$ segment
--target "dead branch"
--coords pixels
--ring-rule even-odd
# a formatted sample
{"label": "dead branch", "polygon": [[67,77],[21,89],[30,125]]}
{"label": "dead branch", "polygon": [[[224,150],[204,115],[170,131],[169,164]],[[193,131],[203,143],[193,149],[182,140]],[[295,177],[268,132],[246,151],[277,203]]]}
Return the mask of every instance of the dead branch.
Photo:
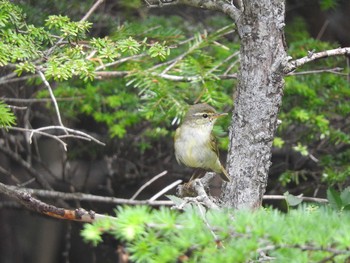
{"label": "dead branch", "polygon": [[22,189],[5,185],[5,184],[0,183],[0,192],[3,193],[12,198],[15,199],[29,209],[42,214],[52,217],[60,219],[90,223],[100,219],[111,218],[115,218],[108,216],[97,214],[92,211],[87,211],[81,208],[73,210],[66,209],[57,207],[43,202],[35,198],[30,194]]}
{"label": "dead branch", "polygon": [[330,50],[322,51],[317,53],[311,52],[306,56],[298,59],[293,60],[288,63],[284,69],[284,73],[287,74],[302,66],[307,63],[323,58],[328,58],[326,57],[345,55],[350,55],[350,47],[346,47],[348,48],[341,48]]}
{"label": "dead branch", "polygon": [[[235,22],[239,19],[241,12],[233,3],[232,1],[230,2],[219,0],[221,1],[213,0],[204,1],[200,0],[172,0],[174,1],[168,0],[145,0],[146,3],[149,8],[157,8],[165,6],[174,5],[186,5],[196,7],[202,9],[206,9],[216,11],[220,11],[232,18]],[[241,8],[242,10],[242,5]]]}
{"label": "dead branch", "polygon": [[50,190],[44,190],[27,188],[23,188],[12,186],[7,186],[8,188],[13,189],[18,189],[32,195],[45,198],[50,198],[66,200],[71,200],[86,201],[104,203],[123,205],[139,205],[162,206],[170,206],[174,204],[171,200],[155,200],[154,201],[148,200],[135,200],[112,197],[95,195],[91,194],[87,194],[79,192],[71,193],[62,192]]}
{"label": "dead branch", "polygon": [[168,173],[167,171],[163,171],[163,172],[155,176],[150,180],[148,181],[140,187],[130,199],[133,200],[147,187],[155,181],[162,177]]}

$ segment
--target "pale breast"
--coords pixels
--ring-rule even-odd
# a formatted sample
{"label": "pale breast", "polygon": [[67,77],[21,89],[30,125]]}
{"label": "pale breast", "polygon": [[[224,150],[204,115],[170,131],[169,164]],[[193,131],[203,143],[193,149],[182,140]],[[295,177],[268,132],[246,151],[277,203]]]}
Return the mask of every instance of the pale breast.
{"label": "pale breast", "polygon": [[209,146],[210,136],[212,126],[208,125],[200,129],[189,126],[185,127],[183,126],[179,128],[176,133],[175,147],[175,151],[177,160],[187,166],[197,168],[210,169],[215,171],[219,169],[217,167],[218,159],[216,155]]}

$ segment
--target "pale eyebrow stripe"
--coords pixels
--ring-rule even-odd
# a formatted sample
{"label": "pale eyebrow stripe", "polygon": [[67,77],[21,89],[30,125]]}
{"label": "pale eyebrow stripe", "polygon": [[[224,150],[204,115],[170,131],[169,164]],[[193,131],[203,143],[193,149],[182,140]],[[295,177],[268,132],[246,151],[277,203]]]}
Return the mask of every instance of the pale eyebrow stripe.
{"label": "pale eyebrow stripe", "polygon": [[203,116],[201,115],[206,114],[210,115],[214,113],[206,112],[200,112],[198,113],[194,113],[193,116]]}

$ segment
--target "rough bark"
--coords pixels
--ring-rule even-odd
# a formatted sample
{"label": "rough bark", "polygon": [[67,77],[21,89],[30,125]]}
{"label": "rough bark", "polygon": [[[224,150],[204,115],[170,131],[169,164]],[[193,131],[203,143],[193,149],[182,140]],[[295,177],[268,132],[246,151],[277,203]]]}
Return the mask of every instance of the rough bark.
{"label": "rough bark", "polygon": [[283,29],[284,25],[285,5],[284,0],[245,0],[243,4],[240,16],[236,21],[238,30],[241,40],[239,81],[231,125],[229,133],[230,143],[227,164],[228,171],[233,180],[223,186],[223,192],[221,198],[225,206],[237,208],[256,208],[260,206],[266,187],[270,163],[272,142],[277,125],[277,117],[283,94],[284,77],[283,68],[286,63],[287,57],[284,45]]}

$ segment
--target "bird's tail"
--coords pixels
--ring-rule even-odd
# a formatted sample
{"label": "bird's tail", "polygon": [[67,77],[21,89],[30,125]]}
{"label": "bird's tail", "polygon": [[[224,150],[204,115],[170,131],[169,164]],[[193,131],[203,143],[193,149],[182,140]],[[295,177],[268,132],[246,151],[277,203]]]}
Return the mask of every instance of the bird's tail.
{"label": "bird's tail", "polygon": [[221,179],[227,182],[230,182],[231,181],[230,177],[225,168],[221,165],[221,171],[220,175]]}

